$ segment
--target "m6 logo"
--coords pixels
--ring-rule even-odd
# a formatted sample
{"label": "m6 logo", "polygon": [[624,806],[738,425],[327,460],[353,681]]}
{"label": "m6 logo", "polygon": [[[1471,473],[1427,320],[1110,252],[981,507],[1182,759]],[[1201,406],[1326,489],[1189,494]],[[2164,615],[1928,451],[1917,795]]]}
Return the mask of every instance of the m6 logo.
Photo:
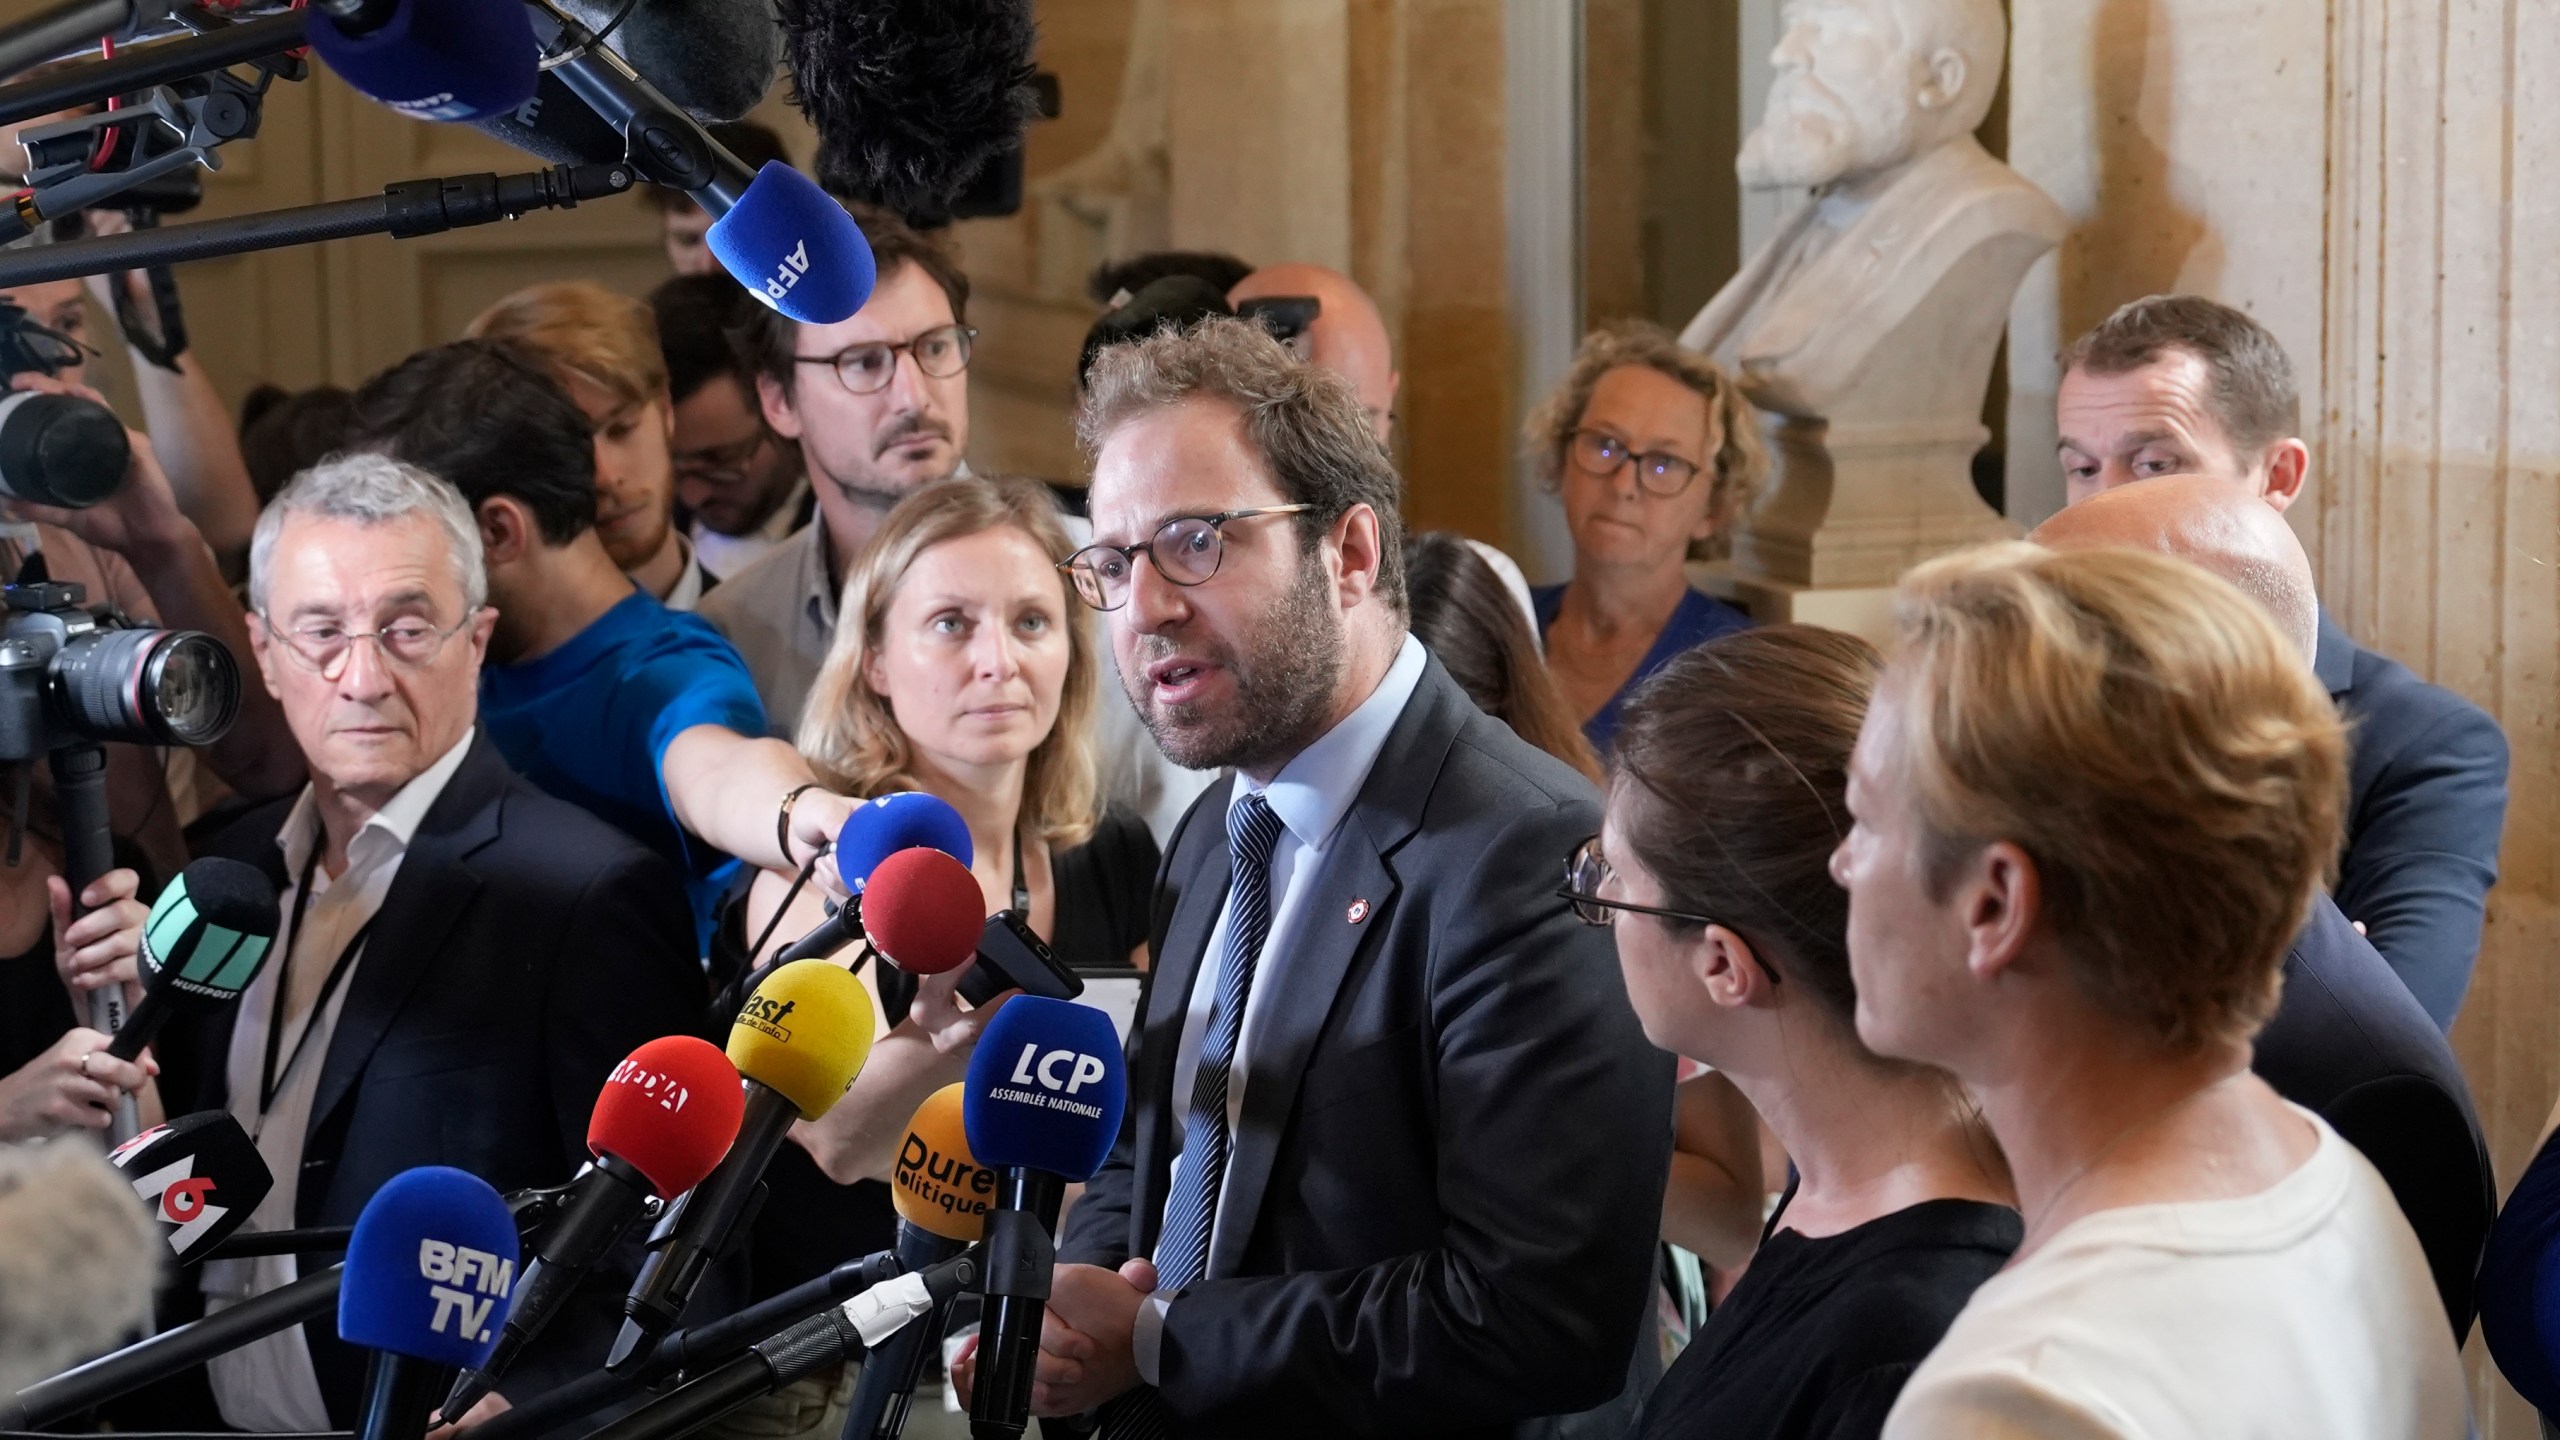
{"label": "m6 logo", "polygon": [[1101,1058],[1066,1049],[1057,1049],[1042,1053],[1036,1043],[1027,1043],[1010,1078],[1014,1083],[1026,1085],[1036,1083],[1045,1089],[1073,1096],[1085,1085],[1101,1079],[1107,1071]]}

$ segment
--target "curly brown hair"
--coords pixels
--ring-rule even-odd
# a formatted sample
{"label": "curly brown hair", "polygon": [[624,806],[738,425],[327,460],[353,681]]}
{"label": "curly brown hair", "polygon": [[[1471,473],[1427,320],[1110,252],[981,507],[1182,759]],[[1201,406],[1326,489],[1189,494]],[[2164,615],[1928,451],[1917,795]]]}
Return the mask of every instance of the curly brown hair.
{"label": "curly brown hair", "polygon": [[1579,426],[1600,379],[1610,371],[1627,366],[1644,366],[1674,379],[1704,397],[1708,404],[1712,450],[1708,514],[1714,525],[1713,535],[1692,548],[1696,559],[1719,559],[1729,551],[1731,529],[1761,488],[1769,469],[1768,452],[1753,408],[1724,368],[1702,353],[1682,347],[1670,333],[1652,322],[1622,319],[1585,336],[1565,377],[1525,421],[1525,440],[1536,459],[1542,484],[1552,493],[1560,489],[1571,435]]}

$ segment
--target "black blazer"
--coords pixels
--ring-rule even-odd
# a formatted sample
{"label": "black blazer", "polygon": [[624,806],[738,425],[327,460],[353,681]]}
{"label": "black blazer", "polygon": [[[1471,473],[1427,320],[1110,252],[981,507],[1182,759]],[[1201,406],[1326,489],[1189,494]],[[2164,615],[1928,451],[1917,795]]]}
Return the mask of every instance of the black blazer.
{"label": "black blazer", "polygon": [[[1174,1300],[1162,1338],[1160,1381],[1180,1433],[1233,1436],[1505,1435],[1524,1418],[1590,1409],[1619,1393],[1646,1306],[1671,1140],[1672,1059],[1646,1042],[1626,996],[1608,932],[1578,923],[1555,894],[1567,854],[1599,826],[1589,783],[1481,712],[1433,658],[1306,892],[1286,968],[1266,962],[1260,984],[1284,983],[1260,1017],[1209,1278]],[[1072,1214],[1061,1259],[1114,1266],[1155,1246],[1185,1106],[1171,1094],[1184,1013],[1228,885],[1227,782],[1208,789],[1180,824],[1159,880],[1152,988],[1130,1042],[1131,1106],[1119,1145]]]}
{"label": "black blazer", "polygon": [[[534,789],[512,773],[482,733],[418,828],[372,927],[323,1064],[298,1178],[296,1224],[351,1225],[381,1183],[415,1165],[444,1164],[474,1172],[502,1191],[566,1181],[587,1158],[583,1139],[594,1102],[613,1066],[645,1040],[699,1029],[707,999],[681,880],[669,863],[606,822]],[[520,1401],[600,1364],[616,1330],[624,1280],[598,1273],[528,1352],[500,1389]],[[224,1007],[164,1037],[164,1085],[192,1076],[195,1088],[172,1112],[226,1105],[225,1065],[237,1007]],[[334,1316],[304,1327],[333,1424],[346,1429],[358,1418],[365,1357],[336,1339]],[[262,867],[285,885],[278,835],[290,798],[253,810],[206,848]]]}
{"label": "black blazer", "polygon": [[2487,893],[2495,881],[2507,795],[2508,745],[2496,722],[2477,706],[2355,642],[2323,610],[2314,668],[2352,726],[2349,834],[2333,896],[2347,918],[2365,923],[2371,941],[2441,1029],[2450,1030],[2478,956]]}
{"label": "black blazer", "polygon": [[2256,1039],[2253,1069],[2284,1097],[2319,1114],[2374,1165],[2388,1185],[2425,1252],[2458,1343],[2468,1334],[2475,1314],[2474,1280],[2497,1202],[2489,1152],[2458,1064],[2445,1038],[2378,953],[2332,901],[2321,896],[2285,958],[2280,1008]]}

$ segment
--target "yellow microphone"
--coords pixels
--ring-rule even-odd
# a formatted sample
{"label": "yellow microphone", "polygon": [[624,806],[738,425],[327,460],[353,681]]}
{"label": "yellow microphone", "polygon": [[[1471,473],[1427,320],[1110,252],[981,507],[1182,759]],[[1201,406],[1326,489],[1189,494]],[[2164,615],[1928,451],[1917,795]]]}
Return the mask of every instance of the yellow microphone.
{"label": "yellow microphone", "polygon": [[739,1010],[725,1050],[742,1077],[746,1098],[740,1134],[716,1169],[687,1195],[662,1223],[625,1302],[626,1321],[605,1363],[620,1374],[642,1362],[656,1339],[675,1323],[710,1262],[726,1242],[795,1119],[818,1120],[843,1096],[867,1059],[874,1038],[875,1012],[868,994],[853,974],[827,961],[812,959],[785,964],[767,975]]}
{"label": "yellow microphone", "polygon": [[[901,1218],[895,1255],[910,1273],[950,1260],[979,1239],[996,1196],[997,1173],[979,1164],[969,1148],[963,1123],[963,1084],[953,1084],[929,1096],[914,1113],[891,1176],[892,1200]],[[862,1370],[841,1435],[846,1440],[879,1440],[900,1435],[926,1359],[945,1328],[939,1307],[931,1317],[910,1323],[875,1348]]]}

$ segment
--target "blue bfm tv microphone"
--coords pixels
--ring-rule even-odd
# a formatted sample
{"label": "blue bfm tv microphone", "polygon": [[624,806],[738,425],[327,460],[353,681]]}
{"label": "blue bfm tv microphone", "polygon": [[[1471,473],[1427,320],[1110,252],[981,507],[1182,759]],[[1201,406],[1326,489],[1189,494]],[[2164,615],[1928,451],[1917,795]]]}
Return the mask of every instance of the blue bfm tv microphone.
{"label": "blue bfm tv microphone", "polygon": [[1098,1009],[1026,994],[1005,1003],[981,1035],[967,1072],[963,1119],[970,1151],[1000,1176],[984,1233],[985,1306],[972,1411],[973,1436],[1020,1436],[1026,1425],[1043,1315],[1056,1261],[1053,1236],[1065,1183],[1086,1181],[1103,1165],[1119,1135],[1127,1093],[1121,1045],[1109,1017]]}
{"label": "blue bfm tv microphone", "polygon": [[373,1350],[359,1435],[365,1440],[418,1440],[460,1368],[483,1366],[501,1335],[519,1257],[518,1228],[504,1201],[486,1181],[453,1167],[427,1166],[404,1171],[384,1184],[360,1214],[348,1245],[339,1299],[338,1330],[344,1342]]}

